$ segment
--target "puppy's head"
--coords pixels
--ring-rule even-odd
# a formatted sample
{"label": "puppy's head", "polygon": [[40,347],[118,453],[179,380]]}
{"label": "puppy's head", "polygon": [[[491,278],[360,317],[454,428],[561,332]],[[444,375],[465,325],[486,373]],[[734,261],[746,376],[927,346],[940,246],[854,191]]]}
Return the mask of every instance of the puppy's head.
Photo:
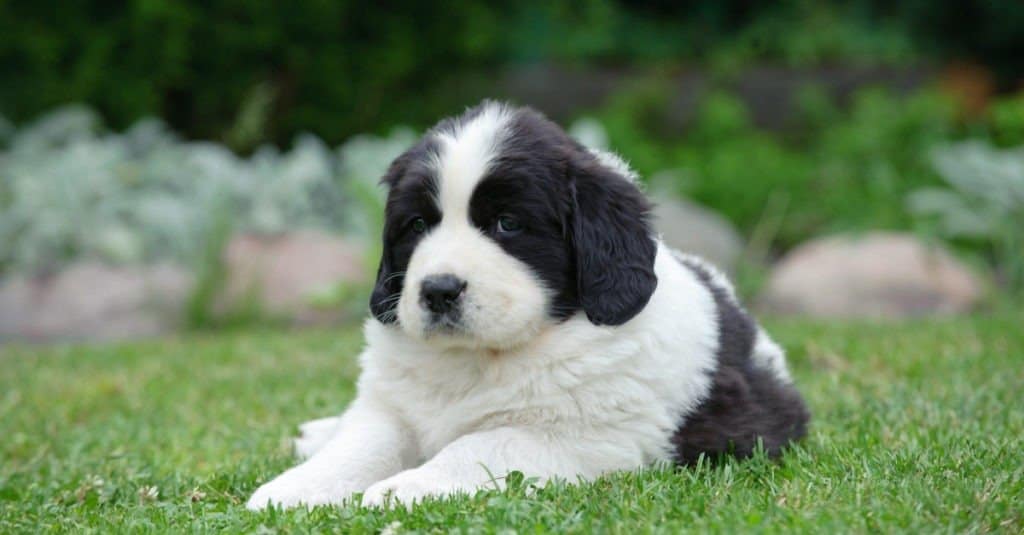
{"label": "puppy's head", "polygon": [[636,315],[647,303],[657,284],[653,269],[656,246],[648,222],[648,204],[623,163],[610,155],[591,152],[567,136],[560,128],[536,112],[486,102],[459,117],[442,121],[392,164],[382,180],[389,190],[386,208],[382,258],[370,306],[373,314],[381,323],[397,325],[410,336],[450,347],[505,349],[527,342],[547,325],[557,323],[582,310],[595,325],[620,325]]}

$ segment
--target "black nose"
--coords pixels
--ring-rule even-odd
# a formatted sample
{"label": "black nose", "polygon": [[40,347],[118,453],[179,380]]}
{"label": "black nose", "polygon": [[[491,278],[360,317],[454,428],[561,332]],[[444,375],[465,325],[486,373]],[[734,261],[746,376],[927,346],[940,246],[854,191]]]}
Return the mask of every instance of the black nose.
{"label": "black nose", "polygon": [[455,308],[458,299],[467,286],[466,282],[450,273],[426,277],[421,283],[421,300],[430,311],[440,314],[449,312]]}

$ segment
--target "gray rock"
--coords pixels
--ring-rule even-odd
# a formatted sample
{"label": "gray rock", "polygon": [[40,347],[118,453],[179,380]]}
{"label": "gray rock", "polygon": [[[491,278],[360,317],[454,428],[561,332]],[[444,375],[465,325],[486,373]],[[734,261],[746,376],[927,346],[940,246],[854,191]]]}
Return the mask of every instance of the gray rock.
{"label": "gray rock", "polygon": [[875,232],[860,236],[838,236],[813,240],[798,247],[785,256],[774,268],[759,304],[770,312],[833,318],[850,318],[863,317],[886,318],[966,312],[976,305],[984,290],[970,270],[941,247],[925,244],[911,234]]}
{"label": "gray rock", "polygon": [[24,276],[11,276],[0,283],[0,340],[39,342],[74,340],[101,341],[140,338],[172,332],[180,326],[184,304],[192,288],[193,279],[186,271],[167,265],[140,267],[113,267],[91,262],[79,262],[54,275],[36,277]]}
{"label": "gray rock", "polygon": [[224,310],[243,305],[250,298],[257,300],[261,312],[272,316],[290,318],[301,324],[327,324],[338,319],[337,311],[324,310],[311,305],[312,297],[339,283],[360,283],[367,280],[363,248],[344,239],[317,231],[310,230],[291,232],[275,236],[244,234],[232,237],[225,250],[224,258],[227,275],[226,287],[220,308]]}
{"label": "gray rock", "polygon": [[742,238],[729,221],[717,213],[685,199],[674,198],[663,194],[654,193],[651,197],[655,205],[653,213],[655,229],[669,246],[680,251],[697,255],[709,261],[728,274],[734,273],[744,247]]}

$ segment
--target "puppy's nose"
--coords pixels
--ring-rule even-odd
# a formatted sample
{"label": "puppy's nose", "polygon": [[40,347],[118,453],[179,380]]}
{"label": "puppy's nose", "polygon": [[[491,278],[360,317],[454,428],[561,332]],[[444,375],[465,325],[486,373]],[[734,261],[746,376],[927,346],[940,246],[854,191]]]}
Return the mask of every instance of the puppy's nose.
{"label": "puppy's nose", "polygon": [[440,314],[450,312],[456,305],[458,299],[467,286],[465,281],[451,274],[443,274],[426,277],[421,283],[421,301],[430,311]]}

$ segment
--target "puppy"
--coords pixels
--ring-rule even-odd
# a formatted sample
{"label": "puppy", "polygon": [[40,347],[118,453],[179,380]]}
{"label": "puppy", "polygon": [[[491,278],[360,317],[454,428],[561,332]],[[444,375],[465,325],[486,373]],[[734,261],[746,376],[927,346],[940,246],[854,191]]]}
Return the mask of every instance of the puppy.
{"label": "puppy", "polygon": [[361,492],[363,505],[382,505],[391,500],[405,503],[502,485],[503,476],[514,469],[539,479],[590,480],[606,473],[668,462],[690,464],[701,456],[750,455],[759,443],[770,456],[805,433],[809,415],[790,379],[783,352],[743,309],[725,277],[699,259],[670,250],[656,237],[649,223],[649,205],[627,164],[614,155],[584,148],[551,122],[533,110],[486,102],[455,118],[442,121],[392,164],[381,181],[388,187],[382,257],[370,303],[357,397],[342,415],[303,424],[295,450],[305,461],[257,489],[247,507],[337,504]]}

